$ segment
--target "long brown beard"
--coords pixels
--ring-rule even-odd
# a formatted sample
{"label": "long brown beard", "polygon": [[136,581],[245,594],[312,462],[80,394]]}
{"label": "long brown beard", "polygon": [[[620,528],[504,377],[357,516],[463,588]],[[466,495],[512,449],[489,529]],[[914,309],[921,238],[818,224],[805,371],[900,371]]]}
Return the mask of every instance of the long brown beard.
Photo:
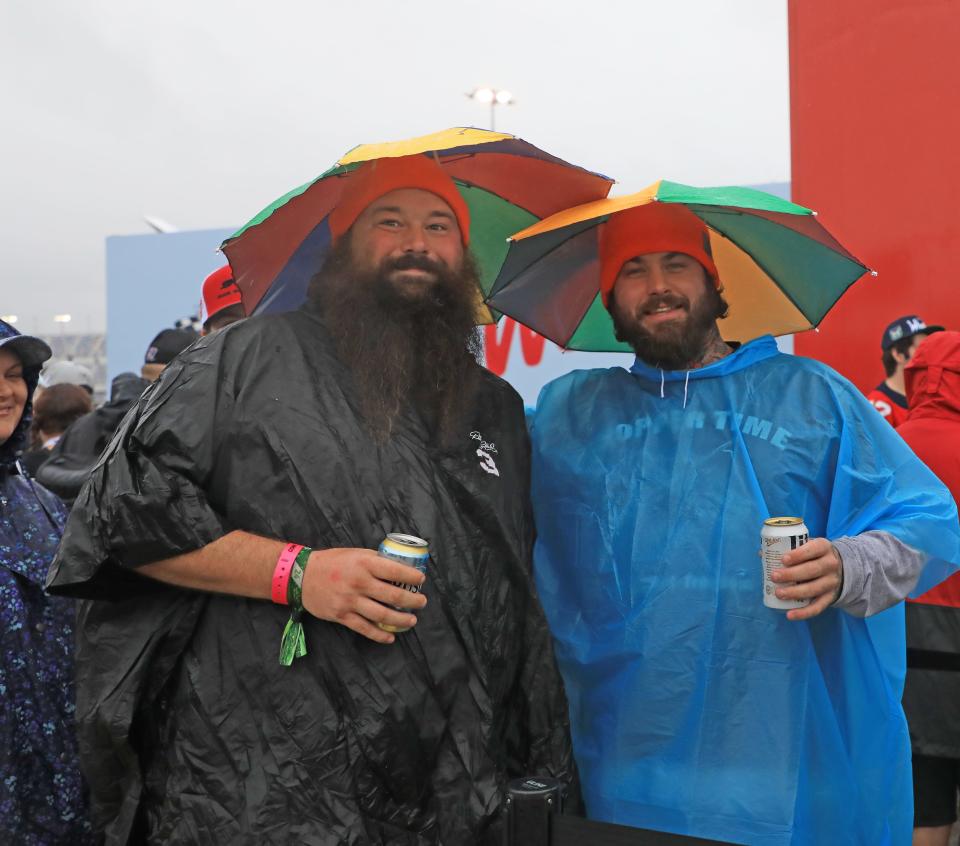
{"label": "long brown beard", "polygon": [[439,278],[432,290],[412,299],[398,292],[387,278],[391,271],[403,266],[425,266],[414,260],[387,261],[373,272],[358,269],[353,259],[349,232],[334,247],[321,270],[311,279],[307,298],[317,307],[331,335],[336,354],[350,370],[358,408],[371,435],[381,445],[390,438],[399,415],[414,408],[426,424],[431,436],[445,447],[453,442],[466,410],[470,407],[480,376],[481,339],[475,325],[475,309],[479,287],[475,263],[467,252],[458,273],[441,264],[427,263]]}

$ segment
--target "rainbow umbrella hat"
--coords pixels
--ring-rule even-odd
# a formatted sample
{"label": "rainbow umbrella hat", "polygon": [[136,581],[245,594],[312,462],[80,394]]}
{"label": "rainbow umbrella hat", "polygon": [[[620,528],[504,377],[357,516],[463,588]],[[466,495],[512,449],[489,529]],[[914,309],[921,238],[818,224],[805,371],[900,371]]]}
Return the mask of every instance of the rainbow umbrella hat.
{"label": "rainbow umbrella hat", "polygon": [[[454,180],[469,209],[471,218],[470,245],[480,270],[482,294],[487,294],[506,254],[508,235],[562,209],[606,197],[613,183],[612,179],[570,164],[512,135],[472,128],[455,128],[408,140],[358,146],[347,153],[318,178],[279,197],[223,243],[222,248],[232,268],[248,314],[294,309],[304,301],[309,278],[318,270],[331,243],[327,217],[338,202],[351,173],[362,163],[376,159],[420,155],[432,155]],[[481,321],[493,322],[490,314],[484,306]]]}
{"label": "rainbow umbrella hat", "polygon": [[718,324],[724,340],[745,342],[765,334],[781,335],[815,328],[839,298],[868,268],[844,248],[818,221],[815,212],[762,191],[737,187],[698,188],[662,180],[635,194],[595,201],[562,211],[512,235],[505,261],[487,299],[487,304],[570,350],[630,352],[629,345],[616,340],[612,321],[599,296],[599,229],[612,214],[651,203],[681,204],[706,225],[713,257],[730,307],[729,316]]}

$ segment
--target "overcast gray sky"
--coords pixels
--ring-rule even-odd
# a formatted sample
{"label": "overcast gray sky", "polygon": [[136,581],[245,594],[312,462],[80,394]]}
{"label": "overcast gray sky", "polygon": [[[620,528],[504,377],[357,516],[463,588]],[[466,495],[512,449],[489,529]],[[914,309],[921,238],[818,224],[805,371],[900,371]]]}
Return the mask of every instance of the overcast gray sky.
{"label": "overcast gray sky", "polygon": [[479,84],[509,89],[518,102],[498,110],[498,126],[562,157],[617,178],[619,192],[634,191],[660,177],[701,185],[758,183],[789,180],[789,122],[786,0],[595,0],[448,0],[447,4],[409,0],[249,2],[245,0],[0,0],[0,269],[0,314],[21,314],[21,328],[51,334],[54,312],[71,312],[79,331],[105,329],[104,239],[109,235],[148,232],[143,215],[156,215],[183,229],[239,226],[275,197],[314,177],[355,144],[408,137],[460,125],[487,126],[488,111],[463,95]]}

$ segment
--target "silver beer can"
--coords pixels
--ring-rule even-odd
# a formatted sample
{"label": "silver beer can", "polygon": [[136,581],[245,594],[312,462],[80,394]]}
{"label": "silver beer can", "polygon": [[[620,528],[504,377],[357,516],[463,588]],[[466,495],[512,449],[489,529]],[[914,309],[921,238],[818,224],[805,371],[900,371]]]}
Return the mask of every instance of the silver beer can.
{"label": "silver beer can", "polygon": [[[397,561],[405,565],[413,567],[421,572],[426,574],[429,555],[429,545],[427,541],[418,537],[401,533],[389,533],[381,543],[378,549],[378,554],[382,557]],[[389,632],[398,633],[409,630],[382,623],[377,623],[378,627]],[[418,593],[421,587],[396,582],[391,583],[413,593]],[[409,609],[394,606],[395,610],[404,611]]]}
{"label": "silver beer can", "polygon": [[805,607],[810,604],[810,599],[787,600],[778,598],[775,593],[777,587],[791,587],[794,583],[787,582],[776,583],[770,578],[773,571],[782,567],[782,556],[804,544],[809,540],[809,532],[801,517],[773,517],[764,521],[761,531],[761,556],[762,566],[763,600],[765,606],[773,609],[786,610]]}

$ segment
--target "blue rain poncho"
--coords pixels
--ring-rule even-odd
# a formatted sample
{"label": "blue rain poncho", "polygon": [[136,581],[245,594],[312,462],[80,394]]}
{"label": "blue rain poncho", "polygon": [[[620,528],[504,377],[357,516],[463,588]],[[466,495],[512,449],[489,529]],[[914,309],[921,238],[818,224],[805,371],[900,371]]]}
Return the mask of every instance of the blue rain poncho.
{"label": "blue rain poncho", "polygon": [[960,558],[960,531],[951,495],[848,381],[818,362],[780,354],[772,338],[765,336],[707,368],[667,373],[638,363],[632,368],[573,372],[545,387],[533,423],[533,489],[538,535],[535,563],[538,587],[551,626],[570,703],[575,752],[581,771],[588,814],[595,819],[747,844],[909,844],[913,825],[909,737],[900,702],[904,669],[903,604],[864,621],[833,607],[810,622],[792,622],[762,604],[759,535],[764,518],[801,514],[813,537],[837,538],[881,529],[930,556],[917,592],[944,578]]}

